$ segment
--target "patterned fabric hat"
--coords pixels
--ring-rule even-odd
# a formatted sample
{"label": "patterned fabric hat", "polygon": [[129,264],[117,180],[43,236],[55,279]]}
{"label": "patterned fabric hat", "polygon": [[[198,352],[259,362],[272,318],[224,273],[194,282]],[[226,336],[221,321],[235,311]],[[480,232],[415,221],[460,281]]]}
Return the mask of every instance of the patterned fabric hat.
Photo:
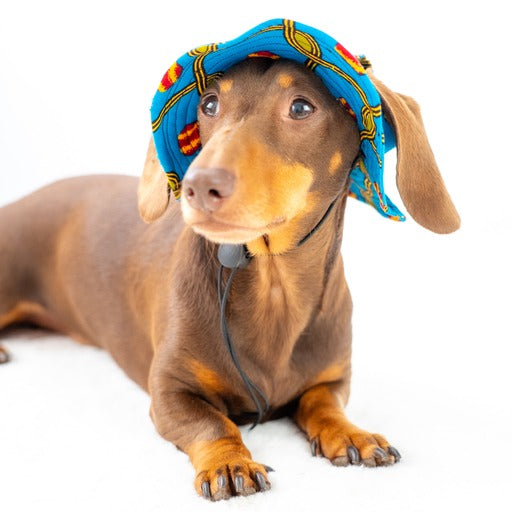
{"label": "patterned fabric hat", "polygon": [[201,147],[197,117],[197,109],[201,95],[211,81],[217,79],[232,66],[250,57],[284,58],[301,63],[318,75],[329,90],[353,116],[359,128],[361,156],[351,173],[350,195],[373,206],[383,216],[400,221],[406,220],[404,216],[385,194],[383,183],[384,153],[396,145],[393,131],[384,118],[379,95],[366,73],[367,61],[353,56],[338,42],[323,32],[303,24],[289,20],[276,19],[262,23],[239,37],[231,41],[200,46],[180,57],[165,74],[154,97],[151,109],[153,135],[159,160],[167,175],[169,184],[176,198],[180,197],[182,179],[194,157]]}

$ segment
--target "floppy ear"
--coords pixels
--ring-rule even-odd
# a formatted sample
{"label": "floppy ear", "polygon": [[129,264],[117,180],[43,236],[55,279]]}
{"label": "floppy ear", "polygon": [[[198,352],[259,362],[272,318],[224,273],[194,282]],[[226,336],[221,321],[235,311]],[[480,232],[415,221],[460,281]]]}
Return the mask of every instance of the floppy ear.
{"label": "floppy ear", "polygon": [[166,210],[169,200],[170,191],[166,175],[161,166],[158,159],[153,139],[151,138],[142,175],[139,182],[138,191],[138,207],[140,215],[145,222],[151,222],[159,218]]}
{"label": "floppy ear", "polygon": [[419,106],[412,98],[393,92],[369,72],[370,79],[380,94],[385,117],[394,127],[397,145],[397,186],[401,197],[406,208],[413,218],[422,226],[436,233],[450,233],[460,228],[460,218],[451,200],[437,166],[433,153],[429,144],[422,120]]}

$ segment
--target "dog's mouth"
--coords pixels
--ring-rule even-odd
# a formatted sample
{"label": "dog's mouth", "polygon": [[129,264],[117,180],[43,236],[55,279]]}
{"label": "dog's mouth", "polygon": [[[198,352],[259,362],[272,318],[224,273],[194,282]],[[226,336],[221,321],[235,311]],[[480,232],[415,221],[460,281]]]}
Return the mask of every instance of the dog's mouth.
{"label": "dog's mouth", "polygon": [[263,227],[255,227],[245,226],[223,222],[212,218],[205,219],[189,224],[195,232],[216,243],[246,243],[267,234],[272,230],[284,224],[287,220],[284,217],[276,219]]}

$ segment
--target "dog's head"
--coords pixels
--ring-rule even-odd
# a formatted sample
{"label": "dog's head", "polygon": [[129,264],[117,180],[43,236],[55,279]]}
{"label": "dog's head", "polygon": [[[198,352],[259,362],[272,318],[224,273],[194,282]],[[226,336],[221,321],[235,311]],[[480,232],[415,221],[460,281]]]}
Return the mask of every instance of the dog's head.
{"label": "dog's head", "polygon": [[[203,92],[198,109],[198,117],[202,148],[188,169],[183,180],[181,205],[184,219],[196,232],[217,243],[249,244],[250,252],[279,254],[288,250],[310,231],[336,197],[348,193],[349,175],[360,149],[360,133],[348,110],[332,96],[320,79],[304,66],[286,60],[250,59],[230,69]],[[393,92],[371,75],[372,81],[380,94],[385,116],[394,128],[398,147],[397,182],[402,199],[411,216],[423,226],[435,232],[446,233],[457,229],[460,221],[442,180],[427,139],[417,104],[410,98]],[[139,189],[139,207],[142,217],[149,222],[164,213],[169,200],[168,184],[151,142]]]}
{"label": "dog's head", "polygon": [[238,65],[204,92],[201,99],[198,116],[203,147],[187,172],[182,187],[182,210],[185,220],[197,232],[217,243],[246,243],[266,237],[265,247],[256,248],[251,244],[253,250],[280,253],[286,251],[307,234],[324,212],[325,208],[346,186],[348,175],[359,148],[358,131],[351,117],[327,91],[318,77],[302,66],[289,62],[257,59]]}

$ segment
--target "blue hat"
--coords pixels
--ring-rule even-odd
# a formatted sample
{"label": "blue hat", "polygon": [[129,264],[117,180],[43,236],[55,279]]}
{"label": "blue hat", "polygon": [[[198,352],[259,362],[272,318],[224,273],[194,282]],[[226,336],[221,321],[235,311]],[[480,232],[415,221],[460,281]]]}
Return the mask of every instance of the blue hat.
{"label": "blue hat", "polygon": [[180,198],[181,182],[190,164],[201,147],[197,117],[197,109],[201,95],[211,81],[218,78],[232,66],[250,57],[284,58],[301,63],[318,75],[333,96],[338,99],[354,118],[359,128],[361,155],[351,173],[350,195],[373,206],[383,216],[396,220],[403,221],[405,217],[384,193],[383,175],[384,153],[395,146],[395,137],[392,129],[384,118],[379,94],[366,73],[367,62],[354,57],[340,43],[321,31],[290,20],[275,19],[262,23],[232,41],[201,46],[180,57],[165,74],[154,97],[151,109],[153,135],[158,157],[175,196]]}

